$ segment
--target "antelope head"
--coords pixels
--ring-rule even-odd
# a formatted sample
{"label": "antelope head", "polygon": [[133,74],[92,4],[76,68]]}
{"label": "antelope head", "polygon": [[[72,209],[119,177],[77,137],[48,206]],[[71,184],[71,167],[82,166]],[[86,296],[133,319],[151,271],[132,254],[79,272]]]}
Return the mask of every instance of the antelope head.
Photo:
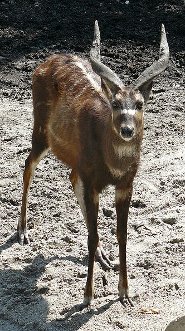
{"label": "antelope head", "polygon": [[95,73],[101,77],[102,90],[106,96],[111,106],[112,112],[113,125],[119,136],[125,141],[130,141],[138,135],[143,126],[143,114],[144,106],[149,98],[154,78],[164,71],[168,65],[169,59],[169,49],[164,26],[162,23],[159,59],[141,73],[141,74],[131,86],[125,87],[118,75],[107,66],[102,63],[100,57],[100,33],[97,20],[95,23],[94,38],[90,53],[91,66]]}

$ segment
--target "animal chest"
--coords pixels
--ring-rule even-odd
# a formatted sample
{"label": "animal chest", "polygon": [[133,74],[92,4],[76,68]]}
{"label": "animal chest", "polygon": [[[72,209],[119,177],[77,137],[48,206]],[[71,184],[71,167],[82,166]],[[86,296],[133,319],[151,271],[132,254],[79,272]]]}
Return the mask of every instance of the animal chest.
{"label": "animal chest", "polygon": [[137,170],[139,159],[139,153],[137,150],[135,145],[126,144],[124,145],[112,145],[112,150],[108,158],[106,163],[109,171],[114,181],[123,181],[127,182],[127,180],[133,179],[135,175]]}

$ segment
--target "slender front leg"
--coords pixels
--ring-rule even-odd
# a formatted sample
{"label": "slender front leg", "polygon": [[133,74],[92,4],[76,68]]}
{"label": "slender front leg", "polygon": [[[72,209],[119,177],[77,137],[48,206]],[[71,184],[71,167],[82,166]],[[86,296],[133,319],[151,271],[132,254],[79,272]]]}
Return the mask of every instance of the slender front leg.
{"label": "slender front leg", "polygon": [[116,191],[116,201],[117,223],[117,236],[119,247],[120,272],[119,273],[119,283],[118,287],[120,300],[124,305],[124,299],[128,300],[131,305],[133,305],[130,299],[129,300],[128,285],[127,273],[126,256],[127,232],[127,224],[129,208],[131,198],[132,194],[132,188],[127,189],[123,189],[117,188]]}
{"label": "slender front leg", "polygon": [[[87,213],[84,200],[84,186],[81,179],[80,178],[76,171],[73,169],[70,175],[70,180],[72,184],[73,188],[74,191],[79,204],[84,218],[87,225]],[[104,250],[99,240],[97,247],[95,255],[95,259],[99,262],[103,269],[104,270],[109,270],[114,268],[114,266],[111,262],[106,255]],[[96,218],[98,217],[99,201],[99,195],[94,189],[93,192],[92,200],[94,203],[95,208],[96,212]]]}
{"label": "slender front leg", "polygon": [[98,212],[99,196],[97,192],[88,184],[83,181],[75,171],[72,171],[70,178],[74,191],[81,208],[84,217],[86,221],[88,232],[88,249],[89,253],[88,264],[88,273],[84,295],[84,300],[83,305],[86,306],[90,305],[94,293],[93,286],[93,277],[94,265],[95,253],[98,245],[99,239],[97,231],[97,220]]}

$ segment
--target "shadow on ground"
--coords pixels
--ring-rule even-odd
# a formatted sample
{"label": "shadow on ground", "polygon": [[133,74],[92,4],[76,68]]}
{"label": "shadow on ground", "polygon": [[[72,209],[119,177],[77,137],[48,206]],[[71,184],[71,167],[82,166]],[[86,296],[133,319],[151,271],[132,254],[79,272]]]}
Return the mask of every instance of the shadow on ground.
{"label": "shadow on ground", "polygon": [[185,316],[178,318],[173,321],[169,324],[165,330],[166,331],[184,331],[185,329]]}
{"label": "shadow on ground", "polygon": [[[38,289],[37,283],[39,279],[43,274],[47,265],[59,256],[46,259],[41,254],[36,257],[23,269],[12,269],[8,266],[3,270],[0,271],[1,287],[1,294],[2,298],[0,306],[0,317],[2,322],[1,331],[15,331],[19,330],[20,331],[25,330],[25,326],[29,330],[51,330],[59,328],[66,331],[71,330],[77,330],[91,319],[93,315],[100,315],[112,306],[118,299],[112,300],[96,309],[82,309],[82,305],[78,304],[71,307],[66,307],[60,312],[61,318],[48,322],[48,316],[49,308],[47,300],[42,296],[49,291],[49,288],[44,286]],[[4,244],[0,248],[0,253],[9,248],[15,243],[16,236],[14,235]]]}

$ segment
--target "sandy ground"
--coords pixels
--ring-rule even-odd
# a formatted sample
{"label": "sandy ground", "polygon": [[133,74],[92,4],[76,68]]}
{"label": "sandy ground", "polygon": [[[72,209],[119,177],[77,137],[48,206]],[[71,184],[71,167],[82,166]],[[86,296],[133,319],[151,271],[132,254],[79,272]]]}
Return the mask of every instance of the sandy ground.
{"label": "sandy ground", "polygon": [[[29,198],[29,232],[32,244],[22,247],[16,241],[16,225],[20,214],[20,210],[24,162],[30,150],[32,129],[31,74],[33,69],[48,53],[52,53],[52,47],[57,49],[57,44],[48,48],[46,39],[47,49],[23,50],[12,61],[8,61],[10,32],[3,34],[4,50],[1,58],[2,68],[1,72],[2,92],[0,98],[0,137],[1,143],[0,168],[0,331],[55,331],[84,330],[101,331],[107,330],[152,331],[185,331],[185,292],[184,261],[185,249],[184,239],[185,229],[185,197],[184,193],[185,177],[185,123],[184,52],[181,34],[179,47],[175,38],[175,30],[167,20],[168,36],[171,47],[171,58],[169,67],[155,82],[152,94],[145,113],[145,128],[140,167],[134,183],[134,192],[130,209],[127,248],[129,285],[134,307],[123,307],[118,300],[117,286],[119,273],[112,270],[105,272],[96,262],[95,277],[95,298],[91,307],[80,312],[79,305],[82,301],[87,271],[87,230],[68,178],[70,171],[50,154],[41,161],[36,171]],[[104,61],[120,73],[125,65],[125,71],[119,75],[128,81],[136,75],[133,64],[139,60],[139,71],[157,55],[158,41],[146,48],[142,46],[142,41],[136,42],[131,38],[123,42],[113,41],[114,32],[112,37],[103,44]],[[99,215],[99,233],[105,249],[110,259],[114,260],[119,256],[116,238],[116,225],[114,203],[114,189],[110,187],[102,193]],[[124,62],[128,55],[127,49],[133,50],[129,66]],[[181,13],[181,7],[173,6],[173,14]],[[172,1],[168,1],[168,14],[172,5]],[[140,32],[143,37],[145,27],[144,23]],[[76,47],[78,52],[83,52],[83,41],[80,49]],[[13,44],[14,50],[18,49],[18,44]]]}

